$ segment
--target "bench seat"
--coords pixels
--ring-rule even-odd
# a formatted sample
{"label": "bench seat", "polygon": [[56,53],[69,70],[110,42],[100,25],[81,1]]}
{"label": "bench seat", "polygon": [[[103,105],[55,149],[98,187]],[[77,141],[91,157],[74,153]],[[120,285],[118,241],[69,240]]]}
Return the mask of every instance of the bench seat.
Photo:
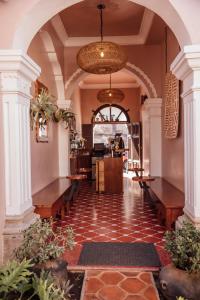
{"label": "bench seat", "polygon": [[68,179],[64,178],[58,178],[40,191],[33,195],[33,204],[35,207],[35,213],[39,214],[42,218],[56,217],[56,216],[61,214],[63,217],[64,213],[65,206],[64,199],[64,195],[70,191],[71,183],[72,182]]}
{"label": "bench seat", "polygon": [[173,228],[175,223],[175,222],[179,216],[183,214],[184,203],[185,203],[184,197],[184,193],[182,192],[162,178],[156,178],[156,180],[150,183],[150,194],[155,201],[155,203],[157,210],[157,214],[159,221],[165,225],[169,230]]}

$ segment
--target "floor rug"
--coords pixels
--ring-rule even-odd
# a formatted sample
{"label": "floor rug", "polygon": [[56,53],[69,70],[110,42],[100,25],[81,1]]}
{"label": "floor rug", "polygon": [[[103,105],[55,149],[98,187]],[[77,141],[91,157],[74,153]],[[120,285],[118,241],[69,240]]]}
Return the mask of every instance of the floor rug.
{"label": "floor rug", "polygon": [[84,245],[79,258],[78,265],[91,266],[124,266],[139,267],[160,267],[160,260],[155,247],[153,243],[120,243],[114,242],[116,243],[104,242],[87,242],[82,244]]}

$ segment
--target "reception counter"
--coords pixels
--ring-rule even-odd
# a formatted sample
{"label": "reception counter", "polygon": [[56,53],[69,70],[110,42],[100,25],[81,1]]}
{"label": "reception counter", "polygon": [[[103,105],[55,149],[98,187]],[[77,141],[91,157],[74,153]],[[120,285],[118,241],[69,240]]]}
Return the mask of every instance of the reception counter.
{"label": "reception counter", "polygon": [[123,161],[122,157],[114,157],[116,158],[110,157],[105,157],[102,159],[97,161],[96,164],[96,191],[98,192],[102,192],[114,194],[118,194],[123,192]]}

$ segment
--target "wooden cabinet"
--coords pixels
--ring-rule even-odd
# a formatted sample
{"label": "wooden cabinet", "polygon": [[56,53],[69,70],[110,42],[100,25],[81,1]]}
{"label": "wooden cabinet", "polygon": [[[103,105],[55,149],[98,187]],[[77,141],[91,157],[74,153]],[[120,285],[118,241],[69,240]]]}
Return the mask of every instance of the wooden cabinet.
{"label": "wooden cabinet", "polygon": [[123,160],[121,157],[115,158],[109,157],[107,157],[103,159],[96,162],[96,191],[98,192],[102,192],[115,194],[122,193],[123,191]]}
{"label": "wooden cabinet", "polygon": [[96,191],[100,193],[105,191],[104,176],[104,160],[99,160],[97,161],[96,162]]}

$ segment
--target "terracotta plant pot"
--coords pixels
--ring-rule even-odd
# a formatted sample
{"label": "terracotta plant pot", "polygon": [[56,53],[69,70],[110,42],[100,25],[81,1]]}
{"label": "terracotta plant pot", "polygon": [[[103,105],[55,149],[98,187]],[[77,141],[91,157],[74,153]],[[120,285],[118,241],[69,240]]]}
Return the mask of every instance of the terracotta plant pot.
{"label": "terracotta plant pot", "polygon": [[200,300],[200,274],[191,274],[183,270],[179,269],[178,269],[171,264],[164,267],[162,268],[159,275],[159,279],[161,288],[163,294],[167,300],[176,300],[178,296],[181,296],[188,300]]}

